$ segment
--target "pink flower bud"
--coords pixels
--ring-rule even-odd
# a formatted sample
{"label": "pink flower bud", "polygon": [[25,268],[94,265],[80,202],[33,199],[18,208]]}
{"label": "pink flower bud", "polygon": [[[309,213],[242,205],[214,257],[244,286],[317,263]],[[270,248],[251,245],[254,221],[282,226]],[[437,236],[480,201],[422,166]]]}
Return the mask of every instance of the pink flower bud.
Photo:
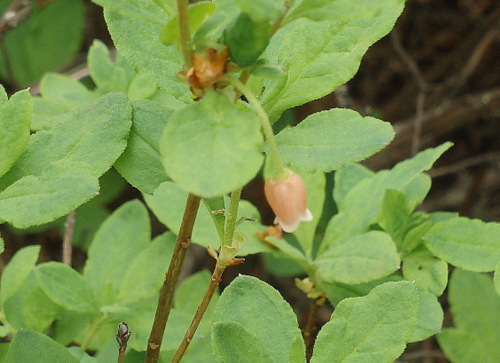
{"label": "pink flower bud", "polygon": [[297,229],[301,221],[311,221],[313,217],[311,213],[307,208],[306,188],[303,180],[300,175],[290,170],[286,169],[288,176],[286,179],[277,181],[270,177],[265,183],[264,190],[266,198],[276,216],[276,220],[285,232],[292,232]]}

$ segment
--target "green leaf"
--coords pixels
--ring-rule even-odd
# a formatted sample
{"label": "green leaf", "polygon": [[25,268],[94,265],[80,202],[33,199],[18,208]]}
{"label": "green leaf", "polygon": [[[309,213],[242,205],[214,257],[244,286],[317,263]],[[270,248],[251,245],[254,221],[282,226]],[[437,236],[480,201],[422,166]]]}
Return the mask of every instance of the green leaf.
{"label": "green leaf", "polygon": [[436,296],[440,296],[446,287],[448,279],[448,267],[447,263],[439,259],[425,249],[419,249],[414,251],[403,259],[403,276],[408,280],[415,281],[418,286],[428,291]]}
{"label": "green leaf", "polygon": [[494,282],[495,288],[498,294],[500,295],[500,260],[496,267],[494,275]]}
{"label": "green leaf", "polygon": [[455,363],[473,363],[496,362],[500,354],[500,347],[498,343],[500,339],[500,297],[495,291],[491,278],[485,275],[456,269],[451,277],[449,291],[449,299],[455,327],[444,329],[437,337],[439,344],[449,359]]}
{"label": "green leaf", "polygon": [[27,90],[21,91],[11,96],[10,100],[7,100],[7,96],[2,86],[0,84],[0,130],[3,130],[0,134],[0,155],[3,155],[0,159],[0,177],[6,173],[26,148],[30,133],[30,125],[32,117],[32,113],[31,96]]}
{"label": "green leaf", "polygon": [[10,223],[17,228],[24,228],[50,222],[68,213],[97,195],[99,190],[98,180],[93,174],[86,163],[60,161],[51,164],[50,169],[38,176],[28,175],[16,181],[0,193],[0,218]]}
{"label": "green leaf", "polygon": [[[188,84],[179,81],[176,75],[182,68],[182,58],[175,46],[167,47],[161,43],[158,35],[164,25],[170,18],[151,0],[129,0],[125,1],[109,0],[99,0],[100,4],[104,6],[107,25],[119,54],[125,57],[135,69],[153,83],[184,102],[190,103]],[[126,15],[119,13],[116,5],[132,6]]]}
{"label": "green leaf", "polygon": [[115,293],[119,292],[128,269],[138,255],[148,247],[150,239],[150,223],[147,210],[141,202],[135,200],[124,204],[113,213],[101,226],[96,234],[88,252],[88,258],[83,273],[85,280],[91,287],[96,296],[102,297],[103,291],[109,288]]}
{"label": "green leaf", "polygon": [[34,268],[40,252],[40,246],[28,246],[20,250],[14,255],[5,268],[2,273],[1,280],[0,300],[2,307],[9,298],[14,295],[23,284],[30,273]]}
{"label": "green leaf", "polygon": [[[249,332],[241,325],[233,322],[222,322],[214,325],[212,333],[212,344],[213,350],[218,362],[229,362],[233,361],[242,362],[260,362],[265,363],[279,361],[274,359],[270,352],[266,348],[266,342]],[[281,362],[288,362],[288,360],[281,359]]]}
{"label": "green leaf", "polygon": [[80,361],[74,356],[63,346],[57,343],[46,335],[32,331],[21,329],[14,337],[14,338],[10,344],[10,346],[5,363],[19,363],[23,362],[38,363],[54,362],[77,363]]}
{"label": "green leaf", "polygon": [[339,169],[347,165],[364,159],[385,147],[393,138],[394,132],[390,124],[370,117],[362,117],[355,111],[344,109],[333,109],[316,113],[308,117],[296,126],[291,128],[286,128],[276,136],[276,140],[284,162],[300,168],[311,171],[319,170],[325,172]]}
{"label": "green leaf", "polygon": [[[339,86],[348,81],[357,71],[362,57],[368,48],[391,30],[397,18],[403,10],[404,0],[372,1],[332,1],[333,9],[326,15],[332,18],[327,21],[318,22],[303,18],[294,21],[281,28],[273,37],[266,53],[270,63],[285,66],[288,70],[288,76],[278,81],[267,81],[261,100],[271,119],[276,120],[283,111],[329,94]],[[336,14],[343,14],[342,18],[338,19]],[[309,6],[309,0],[303,6]]]}
{"label": "green leaf", "polygon": [[377,231],[371,231],[364,234],[357,236],[351,238],[341,245],[333,247],[325,253],[320,255],[316,261],[318,275],[326,282],[331,282],[335,281],[350,284],[357,284],[372,281],[389,275],[398,269],[400,261],[396,248],[389,235],[383,232]]}
{"label": "green leaf", "polygon": [[372,177],[375,173],[369,169],[362,165],[358,164],[353,164],[347,166],[344,168],[335,172],[334,186],[333,193],[333,197],[337,205],[341,205],[344,198],[354,186],[363,180]]}
{"label": "green leaf", "polygon": [[442,327],[444,314],[441,305],[436,296],[417,285],[419,301],[418,321],[411,337],[410,342],[415,342],[424,340],[440,332]]}
{"label": "green leaf", "polygon": [[274,22],[280,19],[280,17],[284,14],[286,9],[284,0],[235,0],[236,3],[243,13],[245,13],[251,17],[255,22]]}
{"label": "green leaf", "polygon": [[10,171],[2,179],[1,185],[25,175],[38,175],[50,168],[48,164],[61,160],[73,162],[86,162],[91,168],[94,175],[99,176],[108,170],[125,148],[131,124],[131,109],[126,98],[123,94],[115,93],[103,96],[93,102],[87,103],[67,113],[58,116],[51,130],[42,130],[31,136],[29,144],[26,150]]}
{"label": "green leaf", "polygon": [[[221,361],[230,355],[249,347],[248,340],[264,350],[259,356],[266,360],[256,360],[262,362],[290,362],[289,358],[292,352],[297,349],[297,345],[301,345],[301,359],[293,359],[294,363],[305,359],[303,340],[296,338],[301,336],[297,323],[296,317],[291,308],[283,299],[277,291],[265,283],[253,277],[239,275],[224,291],[220,298],[215,311],[212,332],[212,342],[215,356]],[[243,361],[248,361],[251,357],[247,355]],[[232,332],[241,333],[236,335]]]}
{"label": "green leaf", "polygon": [[[39,286],[33,289],[23,297],[22,301],[18,301],[17,309],[22,305],[22,314],[24,322],[22,326],[25,328],[41,332],[45,332],[61,314],[61,307],[50,299]],[[30,278],[36,279],[34,275],[30,275]]]}
{"label": "green leaf", "polygon": [[366,297],[344,299],[336,308],[330,322],[321,329],[316,341],[311,362],[326,362],[330,363],[343,362],[389,362],[395,360],[403,351],[407,342],[409,342],[417,321],[418,305],[418,295],[414,285],[406,281],[400,282],[391,282],[375,287]]}
{"label": "green leaf", "polygon": [[104,92],[121,92],[126,93],[127,91],[129,81],[127,71],[114,62],[110,61],[110,54],[108,49],[104,43],[98,40],[94,40],[89,50],[87,61],[90,75],[95,84]]}
{"label": "green leaf", "polygon": [[451,264],[471,271],[482,272],[493,271],[500,260],[500,249],[498,243],[500,239],[500,223],[486,223],[482,221],[465,218],[461,217],[437,224],[430,230],[423,237],[429,250],[437,256]]}
{"label": "green leaf", "polygon": [[90,287],[79,273],[67,265],[57,262],[50,262],[39,265],[34,272],[41,287],[47,296],[56,303],[68,310],[78,312],[97,312],[98,310],[93,294]]}
{"label": "green leaf", "polygon": [[435,160],[451,146],[451,143],[446,143],[436,148],[432,148],[419,153],[414,158],[406,160],[397,164],[393,169],[377,172],[374,176],[365,178],[359,182],[343,197],[342,202],[338,204],[339,213],[332,218],[327,227],[320,251],[329,248],[330,246],[342,243],[351,236],[367,231],[370,225],[376,222],[380,213],[382,203],[386,190],[392,189],[402,191],[409,185],[424,171],[430,169]]}
{"label": "green leaf", "polygon": [[[181,224],[188,193],[175,184],[170,182],[163,182],[153,195],[144,195],[144,199],[159,220],[169,228],[173,233],[178,234]],[[220,244],[219,235],[214,224],[213,217],[205,206],[200,205],[195,224],[192,237],[192,241],[205,247],[209,245],[215,248]],[[252,222],[248,221],[240,225],[237,229],[246,235],[247,239],[242,250],[240,251],[240,255],[251,254],[261,252],[269,252],[273,250],[257,237],[256,233],[265,231],[266,227],[257,222]],[[237,218],[250,218],[260,221],[260,215],[257,209],[253,205],[246,201],[240,201],[240,204]]]}
{"label": "green leaf", "polygon": [[169,232],[167,232],[154,239],[150,245],[137,255],[137,256],[130,264],[124,273],[117,299],[117,304],[128,304],[148,298],[157,294],[161,286],[175,246],[176,236]]}
{"label": "green leaf", "polygon": [[[201,2],[199,3],[191,4],[188,9],[189,25],[190,33],[194,34],[199,27],[209,18],[216,9],[216,5],[211,2]],[[166,23],[161,32],[160,37],[161,41],[166,45],[174,45],[178,41],[180,37],[179,32],[179,24],[178,17],[176,16]]]}
{"label": "green leaf", "polygon": [[164,166],[168,176],[186,190],[202,197],[212,197],[222,195],[241,187],[257,174],[265,158],[261,152],[263,140],[258,119],[253,113],[239,109],[223,94],[212,92],[196,103],[174,112],[171,116],[163,133],[160,145],[160,149]]}
{"label": "green leaf", "polygon": [[383,229],[386,232],[392,237],[398,249],[401,245],[409,223],[411,210],[407,203],[406,196],[405,194],[397,190],[388,189],[385,192],[384,198],[381,205],[381,212],[377,222]]}
{"label": "green leaf", "polygon": [[90,91],[80,82],[71,77],[60,74],[52,73],[45,74],[40,83],[40,93],[44,101],[52,102],[60,106],[63,106],[65,110],[69,110],[79,105],[89,102],[97,98],[97,95]]}
{"label": "green leaf", "polygon": [[109,94],[66,113],[57,116],[53,123],[53,129],[39,131],[31,137],[27,148],[8,173],[0,179],[0,189],[5,189],[0,194],[0,218],[8,221],[17,227],[22,228],[51,221],[65,214],[96,195],[98,190],[97,178],[106,172],[124,150],[131,123],[130,110],[126,97],[122,94]]}
{"label": "green leaf", "polygon": [[173,111],[155,102],[147,100],[138,100],[132,102],[133,111],[132,126],[128,143],[125,150],[115,164],[117,171],[131,184],[142,192],[150,194],[163,182],[168,179],[162,164],[159,152],[159,146],[161,133]]}
{"label": "green leaf", "polygon": [[163,7],[157,3],[160,0],[153,0],[157,5],[152,4],[152,2],[148,1],[124,0],[95,0],[94,2],[102,7],[106,10],[115,12],[125,18],[129,18],[138,21],[158,25],[164,23],[168,13],[162,11]]}
{"label": "green leaf", "polygon": [[255,21],[247,13],[241,13],[229,26],[225,32],[225,44],[228,46],[231,59],[238,65],[243,68],[252,65],[257,61],[268,45],[272,27],[269,22]]}
{"label": "green leaf", "polygon": [[[4,53],[0,57],[0,73],[3,79],[9,79],[11,73],[14,77],[14,82],[23,87],[30,85],[41,77],[45,72],[53,70],[63,65],[73,59],[80,49],[83,36],[83,31],[85,12],[83,1],[79,0],[56,0],[41,6],[35,6],[32,14],[24,21],[6,34],[3,38]],[[6,55],[9,61],[7,66]]]}

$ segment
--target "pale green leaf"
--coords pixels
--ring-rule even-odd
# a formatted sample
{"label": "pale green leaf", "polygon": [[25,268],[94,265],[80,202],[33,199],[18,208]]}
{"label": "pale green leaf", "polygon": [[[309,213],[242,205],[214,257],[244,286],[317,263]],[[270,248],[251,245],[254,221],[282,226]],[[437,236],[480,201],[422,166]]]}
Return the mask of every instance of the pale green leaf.
{"label": "pale green leaf", "polygon": [[498,294],[500,295],[500,261],[499,261],[496,267],[494,275],[494,282],[495,288]]}
{"label": "pale green leaf", "polygon": [[37,332],[21,329],[14,337],[10,345],[9,351],[6,358],[5,363],[19,363],[23,362],[38,363],[56,362],[73,363],[79,363],[79,360],[74,356],[64,347],[45,335]]}
{"label": "pale green leaf", "polygon": [[[283,111],[329,94],[339,86],[348,81],[357,71],[362,57],[368,48],[391,30],[397,18],[403,10],[404,0],[380,1],[335,1],[333,9],[327,13],[328,21],[317,22],[304,18],[297,19],[280,29],[273,37],[266,53],[271,63],[284,66],[288,69],[288,76],[278,81],[267,81],[261,100],[272,119],[276,120]],[[339,19],[336,18],[338,13],[346,15]]]}
{"label": "pale green leaf", "polygon": [[165,126],[169,117],[174,111],[155,102],[147,100],[138,100],[132,102],[133,111],[132,126],[127,146],[125,150],[115,163],[115,167],[120,174],[131,184],[142,192],[148,194],[153,193],[161,183],[168,179],[162,164],[159,152],[159,145],[161,133]]}
{"label": "pale green leaf", "polygon": [[[95,0],[94,2],[102,7],[106,10],[115,12],[125,18],[129,18],[132,20],[141,22],[145,24],[150,24],[159,25],[164,23],[167,17],[167,13],[164,12],[162,7],[158,4],[158,6],[151,1],[139,0],[141,1],[133,0]],[[157,4],[158,0],[153,0]]]}
{"label": "pale green leaf", "polygon": [[[84,4],[83,0],[57,0],[40,6],[36,6],[28,18],[3,36],[4,51],[0,57],[0,73],[3,79],[9,79],[12,73],[17,84],[22,87],[28,86],[40,78],[45,72],[54,70],[70,61],[80,50],[83,37],[83,30],[85,14]],[[6,63],[5,55],[9,60],[9,67]]]}
{"label": "pale green leaf", "polygon": [[440,303],[435,295],[422,288],[417,285],[419,301],[418,322],[412,334],[410,342],[415,342],[424,340],[440,332],[443,322],[444,313]]}
{"label": "pale green leaf", "polygon": [[308,117],[293,128],[286,128],[276,136],[276,140],[284,162],[300,168],[311,171],[319,170],[325,172],[339,169],[347,165],[364,159],[385,147],[393,138],[394,132],[390,124],[370,117],[362,117],[355,111],[344,109],[334,109],[316,113]]}
{"label": "pale green leaf", "polygon": [[331,248],[325,253],[320,255],[315,262],[317,268],[317,272],[321,279],[327,282],[331,282],[335,281],[350,284],[357,284],[372,281],[389,275],[398,269],[400,261],[396,248],[389,235],[383,232],[377,231],[371,231],[364,234],[350,238],[345,243]]}
{"label": "pale green leaf", "polygon": [[255,176],[263,163],[264,157],[261,151],[263,140],[257,116],[253,113],[239,109],[223,94],[212,92],[196,103],[176,111],[171,115],[163,133],[160,145],[160,149],[164,166],[168,176],[186,190],[202,197],[212,197],[225,194],[243,186]]}
{"label": "pale green leaf", "polygon": [[375,287],[366,297],[344,299],[336,308],[329,323],[322,328],[317,338],[311,362],[316,363],[323,362],[327,363],[348,362],[390,362],[397,358],[403,351],[407,342],[409,342],[417,321],[418,307],[418,295],[415,286],[409,282],[391,282]]}
{"label": "pale green leaf", "polygon": [[0,192],[0,218],[10,223],[17,228],[24,228],[50,222],[68,213],[97,195],[99,190],[98,179],[94,176],[87,163],[59,161],[51,164],[49,169],[38,176],[29,175],[21,178]]}
{"label": "pale green leaf", "polygon": [[449,300],[455,328],[444,329],[437,337],[439,344],[448,357],[455,363],[473,363],[496,362],[500,356],[500,319],[500,297],[495,291],[492,279],[488,276],[482,274],[456,269],[450,279]]}
{"label": "pale green leaf", "polygon": [[161,286],[175,246],[176,236],[169,232],[157,237],[141,252],[137,256],[129,265],[124,273],[117,299],[119,304],[127,304],[148,298],[157,294]]}
{"label": "pale green leaf", "polygon": [[[42,332],[46,332],[48,329],[60,315],[62,308],[47,296],[40,287],[36,287],[26,294],[22,302],[22,303],[17,306],[22,306],[22,314],[24,322],[22,327],[29,329]],[[35,278],[32,274],[30,277]]]}
{"label": "pale green leaf", "polygon": [[50,170],[50,164],[60,160],[72,162],[86,162],[91,168],[93,174],[98,177],[108,170],[125,148],[131,124],[131,109],[125,95],[118,93],[106,95],[72,110],[72,111],[58,116],[51,130],[43,130],[31,135],[28,147],[11,169],[0,181],[0,189],[22,176],[29,175],[39,175]]}
{"label": "pale green leaf", "polygon": [[378,219],[378,223],[382,229],[390,235],[398,248],[399,249],[401,245],[409,223],[411,210],[407,203],[406,195],[398,190],[389,189],[385,191],[384,198],[381,205],[381,212]]}
{"label": "pale green leaf", "polygon": [[493,271],[500,259],[500,224],[492,222],[488,223],[481,221],[461,217],[437,224],[430,230],[423,237],[429,250],[437,256],[451,264],[471,271],[482,272]]}
{"label": "pale green leaf", "polygon": [[0,156],[0,177],[6,173],[26,148],[30,133],[30,125],[32,117],[32,113],[31,96],[27,90],[21,91],[11,96],[10,100],[7,100],[7,96],[2,86],[0,84]]}
{"label": "pale green leaf", "polygon": [[386,190],[391,189],[402,191],[418,177],[420,173],[431,168],[433,164],[441,154],[445,152],[452,144],[446,143],[436,148],[432,148],[421,152],[414,157],[401,162],[391,169],[378,172],[373,176],[365,178],[359,182],[345,195],[340,204],[338,204],[339,213],[332,218],[327,227],[323,241],[320,250],[326,249],[330,246],[336,244],[340,244],[351,236],[365,232],[371,224],[376,222],[380,213],[382,203]]}
{"label": "pale green leaf", "polygon": [[61,107],[62,106],[67,110],[71,109],[76,106],[93,100],[97,98],[97,95],[88,90],[82,83],[68,76],[54,73],[45,74],[40,83],[40,93],[44,100],[54,103]]}
{"label": "pale green leaf", "polygon": [[121,92],[126,93],[127,91],[129,80],[127,75],[127,71],[114,62],[111,61],[109,51],[105,44],[98,40],[94,40],[89,50],[87,59],[90,76],[99,89],[105,92]]}
{"label": "pale green leaf", "polygon": [[[105,16],[107,24],[115,45],[121,55],[125,57],[138,72],[146,77],[153,83],[184,102],[190,102],[188,84],[179,81],[176,75],[182,68],[182,57],[175,46],[165,46],[160,42],[159,35],[163,26],[170,18],[165,12],[152,1],[144,0],[135,0],[126,2],[110,0],[102,0],[101,2],[105,9]],[[118,12],[115,4],[127,6],[132,6],[132,12],[136,12],[136,16],[130,14],[124,15]]]}
{"label": "pale green leaf", "polygon": [[362,165],[358,164],[353,164],[347,166],[344,168],[335,172],[335,179],[333,193],[333,197],[337,205],[341,205],[344,198],[354,186],[363,180],[372,177],[375,173],[369,169]]}
{"label": "pale green leaf", "polygon": [[[260,356],[264,358],[268,357],[272,360],[266,360],[262,362],[289,362],[292,350],[296,353],[296,338],[301,335],[294,312],[275,289],[263,282],[253,277],[239,275],[224,291],[220,298],[215,311],[212,332],[212,342],[214,349],[214,353],[218,356],[218,360],[223,361],[231,351],[236,352],[248,347],[247,339],[241,339],[247,337],[264,349]],[[229,328],[233,332],[240,332],[243,336],[228,333]],[[302,341],[302,362],[304,359],[304,347]],[[245,361],[250,362],[248,355]]]}
{"label": "pale green leaf", "polygon": [[147,210],[141,202],[134,200],[123,205],[119,208],[104,222],[96,233],[88,252],[88,258],[83,273],[85,280],[91,287],[95,294],[100,297],[105,289],[109,288],[116,293],[118,293],[122,284],[127,271],[134,260],[142,251],[148,247],[150,239],[150,223]]}
{"label": "pale green leaf", "polygon": [[424,249],[419,249],[414,251],[410,254],[404,257],[402,269],[404,277],[408,280],[415,281],[417,285],[423,289],[428,291],[436,296],[439,296],[443,293],[448,281],[448,266],[446,262],[436,257],[431,253]]}
{"label": "pale green leaf", "polygon": [[13,295],[14,295],[24,282],[30,273],[34,268],[40,252],[40,246],[29,246],[21,249],[14,255],[5,268],[2,273],[1,280],[1,291],[0,289],[1,305],[3,306],[6,301]]}
{"label": "pale green leaf", "polygon": [[250,332],[243,325],[228,321],[224,321],[214,325],[212,332],[212,346],[213,352],[217,359],[217,362],[237,362],[246,363],[257,362],[261,363],[284,362],[290,362],[284,359],[280,360],[275,360],[270,352],[266,348],[266,342],[256,336]]}
{"label": "pale green leaf", "polygon": [[98,310],[95,299],[90,287],[80,274],[67,265],[57,262],[48,262],[38,266],[35,271],[35,275],[42,289],[47,296],[56,303],[68,310],[78,312],[97,312]]}

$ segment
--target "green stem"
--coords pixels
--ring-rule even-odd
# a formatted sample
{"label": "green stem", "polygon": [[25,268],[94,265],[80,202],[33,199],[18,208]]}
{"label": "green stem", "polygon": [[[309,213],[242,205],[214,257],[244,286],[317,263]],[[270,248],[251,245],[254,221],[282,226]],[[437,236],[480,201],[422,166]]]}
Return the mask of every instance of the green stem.
{"label": "green stem", "polygon": [[249,88],[239,80],[231,77],[226,76],[222,80],[233,86],[242,93],[254,109],[260,121],[263,132],[267,143],[269,147],[270,153],[272,159],[274,171],[273,175],[277,180],[286,178],[286,173],[284,169],[283,164],[279,155],[278,149],[273,130],[269,119],[260,102]]}
{"label": "green stem", "polygon": [[152,329],[148,342],[145,363],[155,363],[158,361],[160,350],[165,328],[172,305],[174,293],[180,274],[185,255],[190,244],[192,232],[194,225],[201,198],[190,193],[187,200],[183,219],[168,271],[167,272],[161,289]]}
{"label": "green stem", "polygon": [[100,317],[92,327],[90,331],[85,338],[79,347],[83,350],[87,350],[88,346],[89,345],[91,340],[95,335],[108,318],[107,314],[105,314]]}
{"label": "green stem", "polygon": [[225,266],[219,266],[217,263],[210,282],[203,299],[201,303],[197,309],[196,313],[179,347],[172,360],[172,363],[178,363],[182,358],[185,352],[193,338],[196,331],[211,300],[221,279],[221,277],[225,269]]}
{"label": "green stem", "polygon": [[238,208],[242,190],[243,189],[239,188],[231,193],[231,198],[229,210],[226,213],[224,232],[224,237],[221,244],[231,246],[232,244],[233,238],[237,217]]}
{"label": "green stem", "polygon": [[191,38],[189,24],[189,15],[188,8],[189,0],[177,0],[178,15],[178,19],[180,39],[181,48],[186,68],[188,69],[192,67],[192,59]]}

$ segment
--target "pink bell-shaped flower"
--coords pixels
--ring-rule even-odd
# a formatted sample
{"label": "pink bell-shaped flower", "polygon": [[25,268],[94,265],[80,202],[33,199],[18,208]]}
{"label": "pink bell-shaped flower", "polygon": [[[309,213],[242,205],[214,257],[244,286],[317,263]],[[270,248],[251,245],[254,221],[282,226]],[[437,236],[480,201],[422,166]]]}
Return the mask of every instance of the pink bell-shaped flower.
{"label": "pink bell-shaped flower", "polygon": [[307,206],[306,188],[303,180],[300,175],[286,168],[285,171],[288,175],[286,179],[282,180],[274,180],[271,176],[265,183],[264,190],[266,198],[276,216],[275,224],[277,222],[285,232],[292,232],[297,229],[301,221],[311,221],[313,217]]}

